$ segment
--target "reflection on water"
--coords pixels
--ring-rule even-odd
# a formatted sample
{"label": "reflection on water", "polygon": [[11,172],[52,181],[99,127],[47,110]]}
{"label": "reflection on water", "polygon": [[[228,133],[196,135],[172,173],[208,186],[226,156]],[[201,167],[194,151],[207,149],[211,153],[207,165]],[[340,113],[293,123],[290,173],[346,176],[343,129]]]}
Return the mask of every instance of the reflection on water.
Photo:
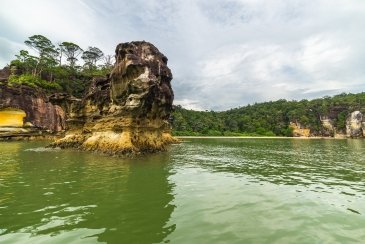
{"label": "reflection on water", "polygon": [[363,155],[365,144],[364,140],[334,140],[250,139],[193,139],[175,147],[171,155],[175,172],[169,179],[176,182],[174,203],[177,207],[173,213],[169,223],[175,223],[177,228],[169,237],[172,242],[183,243],[187,241],[199,243],[211,242],[216,243],[348,243],[359,242],[365,239],[365,183],[365,159]]}
{"label": "reflection on water", "polygon": [[45,143],[31,142],[18,142],[0,143],[0,242],[8,243],[98,243],[158,243],[162,242],[183,243],[337,243],[358,242],[365,239],[365,155],[365,140],[359,140],[227,139],[193,139],[178,145],[173,146],[169,152],[130,159],[106,157],[84,152],[44,149]]}
{"label": "reflection on water", "polygon": [[227,140],[221,139],[217,140],[201,139],[186,143],[177,150],[175,157],[177,162],[186,162],[215,171],[249,175],[255,178],[253,180],[269,182],[276,184],[295,185],[302,185],[306,186],[322,184],[327,185],[340,185],[345,186],[365,194],[365,158],[363,153],[365,148],[364,140],[309,140],[287,139],[283,140],[263,139],[248,139],[244,140],[240,139],[231,139]]}
{"label": "reflection on water", "polygon": [[[65,243],[76,238],[77,243],[94,241],[112,243],[137,243],[160,242],[175,229],[174,225],[166,225],[175,207],[169,203],[173,200],[172,190],[173,185],[168,182],[169,172],[167,153],[149,157],[141,157],[131,160],[126,160],[70,151],[57,151],[41,150],[32,143],[1,143],[2,154],[0,168],[0,172],[9,171],[10,165],[17,170],[11,173],[16,176],[12,178],[2,178],[1,196],[12,196],[1,199],[0,206],[0,240],[23,241],[32,240],[36,242],[45,240],[52,236],[59,236],[51,239],[53,244],[57,241]],[[13,151],[17,144],[17,153]],[[8,161],[9,157],[16,161]]]}

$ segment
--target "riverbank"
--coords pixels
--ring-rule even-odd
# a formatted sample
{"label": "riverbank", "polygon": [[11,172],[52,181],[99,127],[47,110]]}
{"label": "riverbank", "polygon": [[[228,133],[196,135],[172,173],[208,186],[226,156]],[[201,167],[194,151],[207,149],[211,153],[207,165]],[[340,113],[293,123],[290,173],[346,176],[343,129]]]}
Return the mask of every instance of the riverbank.
{"label": "riverbank", "polygon": [[344,137],[299,137],[294,137],[274,136],[175,136],[176,138],[181,139],[337,139],[348,139]]}
{"label": "riverbank", "polygon": [[62,138],[65,135],[62,133],[50,133],[42,131],[21,131],[19,132],[9,132],[1,133],[0,131],[0,141],[42,141],[44,140],[51,141]]}

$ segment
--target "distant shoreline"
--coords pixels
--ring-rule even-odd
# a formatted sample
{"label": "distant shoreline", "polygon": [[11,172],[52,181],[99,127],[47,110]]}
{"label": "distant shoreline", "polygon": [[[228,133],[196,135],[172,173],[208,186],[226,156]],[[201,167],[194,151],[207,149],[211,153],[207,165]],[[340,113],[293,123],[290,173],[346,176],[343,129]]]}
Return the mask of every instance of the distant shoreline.
{"label": "distant shoreline", "polygon": [[274,136],[175,136],[176,138],[181,139],[306,139],[304,140],[311,139],[329,139],[333,140],[333,139],[337,140],[341,140],[346,139],[348,138],[344,138],[324,137],[292,137]]}

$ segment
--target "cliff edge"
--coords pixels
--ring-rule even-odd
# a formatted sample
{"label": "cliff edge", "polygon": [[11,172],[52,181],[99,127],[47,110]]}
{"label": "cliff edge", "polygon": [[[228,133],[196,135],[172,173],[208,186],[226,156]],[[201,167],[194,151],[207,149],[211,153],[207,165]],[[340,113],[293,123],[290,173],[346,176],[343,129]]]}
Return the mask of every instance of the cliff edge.
{"label": "cliff edge", "polygon": [[10,137],[24,137],[37,136],[45,134],[53,134],[65,130],[66,126],[66,115],[61,107],[51,103],[46,95],[41,91],[30,87],[18,85],[10,86],[4,84],[0,84],[0,139]]}

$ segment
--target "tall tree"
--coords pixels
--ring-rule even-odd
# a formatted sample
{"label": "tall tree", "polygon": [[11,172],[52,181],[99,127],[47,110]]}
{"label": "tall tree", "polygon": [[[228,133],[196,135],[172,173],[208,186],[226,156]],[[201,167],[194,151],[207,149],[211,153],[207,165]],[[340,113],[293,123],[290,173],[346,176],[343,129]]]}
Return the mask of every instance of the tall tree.
{"label": "tall tree", "polygon": [[42,35],[34,35],[30,37],[25,42],[26,45],[30,47],[37,52],[38,52],[39,56],[38,63],[34,70],[34,75],[36,75],[38,69],[38,73],[41,74],[42,70],[45,66],[53,65],[57,63],[56,58],[59,54],[54,44],[46,37]]}
{"label": "tall tree", "polygon": [[54,44],[46,37],[41,35],[34,35],[30,37],[25,42],[25,44],[30,47],[34,50],[39,53],[39,57],[41,58],[45,57],[49,57],[53,58],[57,56],[58,54]]}
{"label": "tall tree", "polygon": [[84,61],[86,66],[88,66],[90,70],[91,69],[96,66],[96,62],[101,59],[104,55],[102,51],[99,48],[95,47],[87,47],[89,48],[85,51],[83,53],[81,57]]}
{"label": "tall tree", "polygon": [[67,58],[67,60],[69,63],[70,67],[74,67],[77,60],[78,60],[77,58],[83,51],[77,44],[70,42],[63,42],[59,45],[60,47],[60,48]]}

